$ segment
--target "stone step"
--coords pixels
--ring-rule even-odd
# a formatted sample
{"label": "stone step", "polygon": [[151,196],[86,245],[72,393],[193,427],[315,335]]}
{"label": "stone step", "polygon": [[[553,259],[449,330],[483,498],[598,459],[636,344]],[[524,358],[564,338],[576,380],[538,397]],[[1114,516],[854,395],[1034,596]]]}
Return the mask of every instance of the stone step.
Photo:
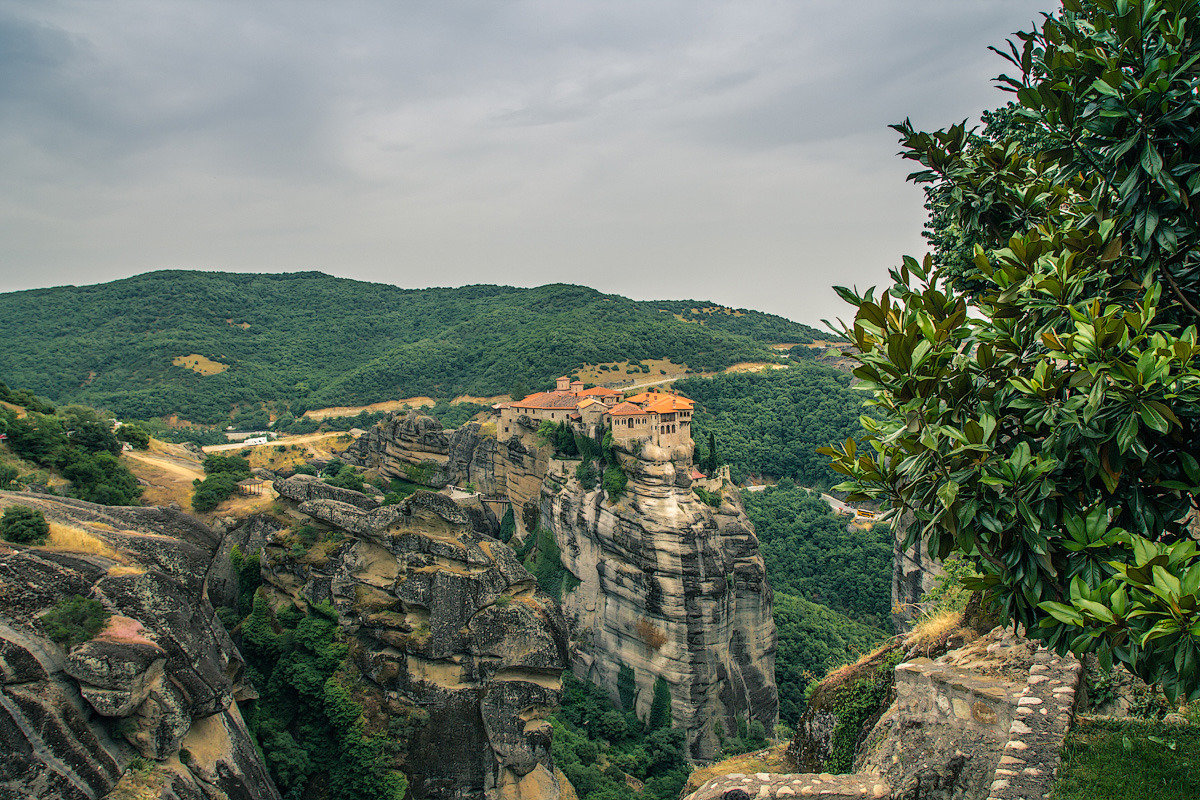
{"label": "stone step", "polygon": [[891,796],[890,786],[879,776],[874,774],[779,774],[763,773],[741,774],[736,773],[709,780],[685,800],[767,800],[771,798],[823,798],[827,800],[877,800]]}

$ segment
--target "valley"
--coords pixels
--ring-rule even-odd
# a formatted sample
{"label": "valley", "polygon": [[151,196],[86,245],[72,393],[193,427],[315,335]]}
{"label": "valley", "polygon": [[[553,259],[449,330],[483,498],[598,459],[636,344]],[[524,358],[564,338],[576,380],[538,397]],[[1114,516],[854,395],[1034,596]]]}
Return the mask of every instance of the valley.
{"label": "valley", "polygon": [[[775,682],[777,648],[767,567],[736,485],[697,473],[692,437],[612,439],[609,412],[631,404],[606,399],[591,427],[580,427],[568,438],[547,432],[548,419],[481,411],[454,430],[445,428],[409,400],[393,406],[329,409],[319,422],[383,413],[383,418],[358,438],[338,430],[280,437],[262,444],[178,445],[153,439],[118,456],[140,485],[142,504],[189,510],[222,469],[234,469],[232,481],[259,475],[266,489],[244,495],[237,487],[200,516],[214,541],[205,589],[248,669],[227,691],[260,699],[232,704],[267,757],[267,771],[286,794],[325,774],[314,751],[308,780],[278,771],[284,755],[260,719],[276,701],[262,682],[277,665],[253,630],[264,625],[286,634],[296,615],[326,614],[334,641],[359,642],[337,666],[369,729],[410,718],[410,732],[387,747],[415,797],[441,797],[449,785],[471,797],[555,798],[595,779],[576,755],[588,746],[633,753],[654,729],[679,733],[659,766],[628,762],[626,775],[647,799],[677,796],[692,763],[711,762],[752,726],[751,743],[774,733],[782,700]],[[594,699],[625,715],[626,743],[577,728],[557,735],[556,755],[503,736],[516,710],[474,706],[482,692],[533,692],[538,717],[558,727],[562,669],[600,692]],[[30,507],[75,515],[72,523],[54,523],[47,545],[59,552],[86,545],[91,556],[110,559],[109,573],[149,568],[96,534],[93,514],[33,502]],[[506,617],[527,607],[534,616],[503,624],[521,638],[484,645],[446,637],[455,629],[481,625],[484,611]],[[796,620],[819,618],[818,606],[779,594],[786,608],[788,665],[801,639],[835,635],[830,627],[799,631]],[[449,590],[454,598],[477,597],[460,622],[439,622],[438,614],[465,601],[437,599]],[[674,395],[631,384],[628,397],[657,408]],[[583,382],[564,379],[549,394],[584,402]],[[517,657],[530,643],[542,635],[555,655]],[[229,743],[205,750],[211,764],[230,763]],[[145,780],[173,786],[180,781],[154,765]],[[789,677],[787,709],[795,709],[800,688]],[[134,614],[154,642],[158,636],[144,611]],[[799,669],[823,669],[839,656],[831,655]],[[523,698],[520,724],[530,731],[528,700]],[[475,717],[484,727],[470,734],[460,726]],[[175,743],[192,737],[181,719]],[[479,590],[451,586],[482,579]],[[474,752],[446,750],[451,741]]]}

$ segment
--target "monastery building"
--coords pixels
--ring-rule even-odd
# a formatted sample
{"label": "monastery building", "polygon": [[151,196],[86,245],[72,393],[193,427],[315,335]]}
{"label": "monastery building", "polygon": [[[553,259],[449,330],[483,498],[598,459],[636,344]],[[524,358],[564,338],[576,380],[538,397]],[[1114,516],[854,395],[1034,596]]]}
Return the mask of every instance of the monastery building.
{"label": "monastery building", "polygon": [[639,439],[664,447],[692,445],[690,428],[694,402],[683,396],[667,392],[652,390],[621,400],[621,393],[601,386],[584,390],[582,382],[572,382],[565,376],[557,379],[555,391],[536,393],[500,406],[499,432],[503,437],[512,435],[517,417],[526,416],[535,421],[566,422],[592,438],[611,425],[614,439],[621,440]]}

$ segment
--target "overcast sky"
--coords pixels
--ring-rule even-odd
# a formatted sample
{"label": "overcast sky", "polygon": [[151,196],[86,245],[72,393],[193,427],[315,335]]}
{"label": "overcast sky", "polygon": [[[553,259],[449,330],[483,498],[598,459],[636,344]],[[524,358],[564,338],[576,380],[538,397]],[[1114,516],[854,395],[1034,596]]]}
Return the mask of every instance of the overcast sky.
{"label": "overcast sky", "polygon": [[907,117],[925,129],[948,125],[1004,102],[990,81],[1005,65],[986,48],[1029,24],[1052,0],[611,0],[335,2],[0,1],[0,290],[100,282],[160,268],[266,271],[309,270],[406,286],[572,282],[638,298],[701,298],[778,313],[806,322],[844,312],[831,283],[878,284],[901,255],[922,253],[922,193],[903,179],[912,166],[896,157],[896,137],[886,126]]}

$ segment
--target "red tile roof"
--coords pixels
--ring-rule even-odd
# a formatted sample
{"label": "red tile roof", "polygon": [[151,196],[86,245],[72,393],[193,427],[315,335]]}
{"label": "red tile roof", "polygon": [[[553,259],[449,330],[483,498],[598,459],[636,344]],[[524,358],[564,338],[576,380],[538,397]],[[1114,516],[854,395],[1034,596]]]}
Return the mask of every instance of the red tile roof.
{"label": "red tile roof", "polygon": [[645,406],[646,410],[652,412],[661,414],[687,410],[691,410],[693,406],[692,401],[681,397],[670,395],[665,395],[650,400]]}
{"label": "red tile roof", "polygon": [[518,401],[514,401],[510,404],[512,408],[550,409],[573,409],[580,403],[579,399],[574,393],[553,391],[536,393]]}
{"label": "red tile roof", "polygon": [[580,394],[582,396],[600,396],[607,397],[620,396],[620,392],[606,387],[593,387],[588,389],[584,389]]}
{"label": "red tile roof", "polygon": [[623,402],[610,409],[609,413],[613,416],[627,416],[642,415],[647,412],[640,407],[630,402]]}

